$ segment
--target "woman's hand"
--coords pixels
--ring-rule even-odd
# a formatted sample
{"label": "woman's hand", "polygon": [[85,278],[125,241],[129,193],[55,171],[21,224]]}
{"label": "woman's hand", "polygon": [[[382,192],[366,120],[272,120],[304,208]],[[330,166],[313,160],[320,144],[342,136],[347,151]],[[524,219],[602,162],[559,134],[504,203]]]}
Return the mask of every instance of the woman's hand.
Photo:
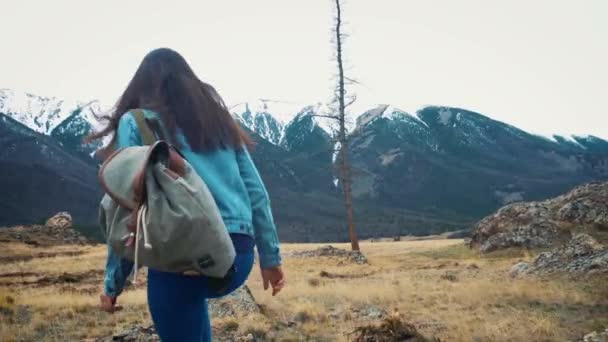
{"label": "woman's hand", "polygon": [[285,278],[281,266],[275,266],[277,267],[267,268],[261,270],[263,282],[264,290],[268,289],[269,285],[272,286],[273,291],[271,292],[273,297],[281,291],[285,284]]}
{"label": "woman's hand", "polygon": [[101,293],[100,298],[100,309],[109,313],[113,313],[122,309],[122,307],[118,306],[116,306],[116,297],[111,297]]}

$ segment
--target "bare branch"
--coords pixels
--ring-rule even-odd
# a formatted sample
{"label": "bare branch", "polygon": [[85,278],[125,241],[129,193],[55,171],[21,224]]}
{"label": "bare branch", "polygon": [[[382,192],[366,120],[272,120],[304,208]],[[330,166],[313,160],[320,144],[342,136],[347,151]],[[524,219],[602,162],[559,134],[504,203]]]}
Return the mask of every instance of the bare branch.
{"label": "bare branch", "polygon": [[349,97],[348,102],[345,103],[345,107],[349,107],[350,106],[356,101],[357,97],[357,96],[353,94]]}
{"label": "bare branch", "polygon": [[361,84],[358,80],[351,78],[345,76],[345,80],[352,84]]}

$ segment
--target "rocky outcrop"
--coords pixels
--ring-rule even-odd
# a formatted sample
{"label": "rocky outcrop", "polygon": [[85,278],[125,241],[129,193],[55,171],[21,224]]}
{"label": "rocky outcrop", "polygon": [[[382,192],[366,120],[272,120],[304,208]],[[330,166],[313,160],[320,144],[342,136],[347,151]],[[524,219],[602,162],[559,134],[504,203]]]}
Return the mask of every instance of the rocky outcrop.
{"label": "rocky outcrop", "polygon": [[209,300],[209,309],[211,316],[215,318],[228,317],[233,317],[237,315],[248,315],[257,313],[261,313],[260,306],[256,303],[252,293],[247,286],[243,286],[230,294],[222,298]]}
{"label": "rocky outcrop", "polygon": [[555,198],[540,202],[516,203],[503,207],[494,214],[487,217],[478,222],[473,230],[470,246],[479,249],[482,253],[513,247],[536,248],[547,248],[555,246],[567,241],[571,238],[573,228],[586,227],[604,229],[608,228],[608,182],[593,182],[578,187],[566,194]]}
{"label": "rocky outcrop", "polygon": [[539,275],[555,273],[586,274],[595,274],[608,273],[608,246],[602,244],[588,234],[577,234],[566,244],[554,250],[541,253],[536,257],[532,263],[521,262],[513,266],[511,270],[511,277],[517,277],[523,275]]}
{"label": "rocky outcrop", "polygon": [[0,242],[18,242],[36,246],[50,246],[72,244],[87,244],[92,242],[72,227],[72,218],[70,214],[66,212],[60,212],[47,220],[45,225],[21,226],[17,226],[0,229]]}
{"label": "rocky outcrop", "polygon": [[367,258],[359,251],[350,251],[337,248],[330,245],[326,245],[318,248],[314,250],[310,250],[295,252],[287,255],[292,257],[301,258],[312,258],[325,257],[338,259],[342,259],[342,261],[348,261],[353,262],[360,265],[364,264],[368,264]]}

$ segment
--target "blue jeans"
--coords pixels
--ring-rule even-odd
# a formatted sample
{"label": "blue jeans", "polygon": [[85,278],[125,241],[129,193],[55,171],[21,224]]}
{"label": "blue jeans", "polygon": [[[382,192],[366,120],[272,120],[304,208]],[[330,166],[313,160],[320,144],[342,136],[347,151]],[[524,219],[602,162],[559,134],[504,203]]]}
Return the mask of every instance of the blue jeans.
{"label": "blue jeans", "polygon": [[232,292],[244,284],[250,273],[254,262],[253,239],[243,234],[231,234],[237,255],[234,262],[235,273],[220,293],[213,288],[208,277],[200,276],[187,276],[179,274],[163,272],[151,269],[148,270],[148,303],[153,322],[162,342],[211,342],[211,327],[207,303],[207,298],[216,298],[224,296]]}

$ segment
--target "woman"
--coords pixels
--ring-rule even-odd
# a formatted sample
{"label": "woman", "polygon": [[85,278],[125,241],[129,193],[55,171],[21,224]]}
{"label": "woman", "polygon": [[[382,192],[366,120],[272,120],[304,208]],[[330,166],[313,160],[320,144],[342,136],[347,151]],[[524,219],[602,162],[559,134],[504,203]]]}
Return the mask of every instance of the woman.
{"label": "woman", "polygon": [[[109,146],[124,147],[143,144],[131,109],[144,109],[146,117],[159,121],[163,133],[173,145],[177,146],[192,166],[205,182],[216,201],[237,253],[234,264],[234,272],[227,283],[218,284],[212,279],[202,276],[191,276],[148,269],[148,304],[155,327],[163,341],[211,341],[211,329],[207,306],[207,299],[223,296],[235,290],[243,284],[251,271],[254,260],[253,248],[257,246],[264,288],[272,287],[273,297],[283,288],[285,281],[281,266],[278,238],[272,216],[268,194],[247,149],[252,144],[251,140],[230,115],[219,95],[212,86],[200,81],[183,57],[173,50],[164,48],[152,51],[144,58],[134,76],[119,100],[107,128],[91,136],[91,140],[114,133],[113,141]],[[104,292],[101,296],[101,309],[112,313],[117,310],[116,302],[133,267],[132,263],[117,256],[108,245],[108,254],[104,284]],[[111,151],[108,146],[103,152]]]}

